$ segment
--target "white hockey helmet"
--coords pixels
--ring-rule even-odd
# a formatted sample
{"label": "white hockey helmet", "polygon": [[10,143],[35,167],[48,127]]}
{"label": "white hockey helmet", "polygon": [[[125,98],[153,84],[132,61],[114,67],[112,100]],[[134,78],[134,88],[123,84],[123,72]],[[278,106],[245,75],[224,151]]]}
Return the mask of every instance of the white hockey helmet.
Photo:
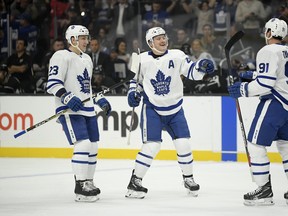
{"label": "white hockey helmet", "polygon": [[[271,37],[278,37],[282,39],[287,35],[287,26],[286,22],[277,18],[273,18],[269,20],[265,25],[265,27],[264,32],[266,36],[266,34],[270,28],[271,31]],[[269,37],[268,39],[270,39]]]}
{"label": "white hockey helmet", "polygon": [[85,26],[79,25],[70,25],[67,29],[65,35],[65,37],[69,44],[72,44],[71,39],[71,37],[74,37],[78,42],[78,37],[81,36],[85,35],[89,36],[89,31]]}
{"label": "white hockey helmet", "polygon": [[146,35],[146,42],[149,47],[150,47],[150,44],[148,43],[153,42],[153,38],[156,36],[161,35],[166,35],[167,37],[165,30],[163,28],[159,27],[152,27],[154,28],[149,28],[151,29],[147,30]]}

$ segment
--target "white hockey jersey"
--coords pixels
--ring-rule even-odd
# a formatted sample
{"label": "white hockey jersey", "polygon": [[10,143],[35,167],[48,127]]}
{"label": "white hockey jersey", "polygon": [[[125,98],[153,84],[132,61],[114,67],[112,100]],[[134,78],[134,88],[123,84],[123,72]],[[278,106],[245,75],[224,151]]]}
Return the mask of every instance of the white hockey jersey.
{"label": "white hockey jersey", "polygon": [[[205,74],[197,71],[194,66],[195,65],[185,53],[180,50],[168,50],[163,56],[156,58],[153,57],[151,51],[142,53],[140,55],[140,61],[141,67],[139,77],[139,81],[138,90],[144,92],[144,103],[149,101],[153,106],[157,113],[161,115],[170,115],[175,113],[180,110],[182,105],[183,99],[183,83],[180,75],[184,75],[183,76],[193,80],[201,80]],[[136,85],[136,79],[130,83],[130,90],[135,89]]]}
{"label": "white hockey jersey", "polygon": [[[47,86],[47,92],[51,94],[56,94],[58,90],[64,87],[67,92],[72,92],[83,101],[88,98],[91,100],[85,103],[84,104],[84,109],[79,110],[78,112],[74,112],[70,109],[66,112],[69,113],[78,114],[88,116],[95,116],[94,104],[93,103],[92,96],[91,81],[93,64],[90,56],[84,53],[78,55],[71,51],[65,49],[55,52],[51,58],[49,64],[49,74]],[[67,109],[68,107],[64,105],[59,97],[55,97],[56,113],[64,109]]]}
{"label": "white hockey jersey", "polygon": [[272,93],[275,98],[282,103],[283,107],[288,111],[288,46],[284,45],[276,44],[271,44],[263,47],[257,54],[256,58],[256,62],[257,78],[248,84],[248,96],[253,96],[258,95],[263,96],[268,95]]}

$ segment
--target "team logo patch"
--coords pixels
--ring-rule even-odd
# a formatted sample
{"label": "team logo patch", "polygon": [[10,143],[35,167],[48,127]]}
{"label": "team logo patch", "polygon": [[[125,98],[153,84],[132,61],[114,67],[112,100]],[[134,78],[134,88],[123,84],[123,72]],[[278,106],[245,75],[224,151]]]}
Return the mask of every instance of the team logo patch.
{"label": "team logo patch", "polygon": [[168,76],[166,79],[163,72],[159,70],[156,75],[156,81],[155,79],[151,79],[150,81],[154,88],[154,91],[156,95],[164,95],[169,93],[170,91],[171,76]]}
{"label": "team logo patch", "polygon": [[83,73],[83,76],[79,75],[77,76],[77,80],[78,80],[81,86],[81,92],[86,93],[84,94],[89,94],[90,92],[90,78],[87,70],[86,67]]}

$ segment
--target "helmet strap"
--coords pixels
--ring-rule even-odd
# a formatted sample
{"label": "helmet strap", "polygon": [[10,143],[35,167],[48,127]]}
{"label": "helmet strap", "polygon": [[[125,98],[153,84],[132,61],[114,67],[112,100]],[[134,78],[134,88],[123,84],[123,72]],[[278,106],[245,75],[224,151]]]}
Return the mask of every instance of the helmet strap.
{"label": "helmet strap", "polygon": [[[78,39],[75,39],[76,43],[76,45],[73,44],[71,40],[71,46],[77,49],[80,53],[81,54],[84,52],[79,48],[79,44]],[[75,38],[75,37],[74,36],[74,38]]]}
{"label": "helmet strap", "polygon": [[152,50],[157,52],[161,55],[165,53],[167,49],[164,51],[159,51],[159,50],[155,48],[154,41],[152,38],[152,42],[151,42],[153,46],[153,48],[150,44],[149,46],[151,49]]}
{"label": "helmet strap", "polygon": [[265,39],[267,46],[269,44],[268,41],[269,40],[272,38],[272,34],[270,30],[270,37],[267,37],[268,29],[265,33]]}

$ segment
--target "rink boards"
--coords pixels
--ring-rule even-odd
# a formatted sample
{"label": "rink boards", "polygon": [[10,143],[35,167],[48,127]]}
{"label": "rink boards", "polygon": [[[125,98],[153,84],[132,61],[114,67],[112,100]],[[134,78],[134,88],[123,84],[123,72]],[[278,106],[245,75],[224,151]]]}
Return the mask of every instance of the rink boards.
{"label": "rink boards", "polygon": [[[54,115],[54,98],[51,96],[0,96],[0,157],[45,157],[70,158],[72,154],[72,149],[69,145],[62,130],[61,125],[57,123],[55,119],[15,139],[13,135],[53,115]],[[185,113],[191,133],[191,143],[195,160],[204,161],[247,161],[246,157],[244,145],[236,110],[235,100],[227,96],[185,96],[183,105]],[[141,146],[141,137],[139,125],[140,107],[135,108],[136,113],[134,125],[130,138],[130,145],[128,145],[128,129],[130,124],[131,112],[131,108],[128,106],[126,97],[122,96],[106,96],[112,106],[113,111],[108,119],[104,117],[103,113],[97,106],[99,128],[100,132],[99,153],[99,158],[134,159]],[[247,135],[258,100],[257,96],[256,98],[240,98],[240,104]],[[177,159],[173,144],[167,132],[163,131],[163,141],[161,150],[156,159],[171,160]],[[277,162],[281,161],[275,145],[268,149],[270,161]]]}

